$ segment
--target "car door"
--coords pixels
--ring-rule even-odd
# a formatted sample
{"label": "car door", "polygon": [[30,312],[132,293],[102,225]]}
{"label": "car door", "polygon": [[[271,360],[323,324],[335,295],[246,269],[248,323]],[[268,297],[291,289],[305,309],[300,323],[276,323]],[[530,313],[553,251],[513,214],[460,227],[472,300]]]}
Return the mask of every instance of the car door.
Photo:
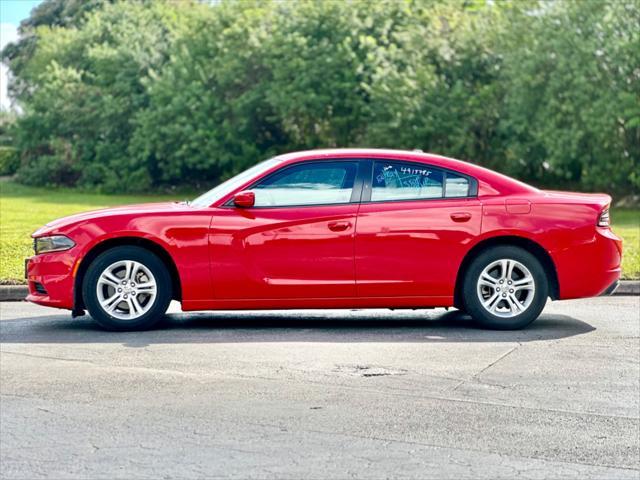
{"label": "car door", "polygon": [[307,161],[283,167],[250,187],[255,196],[255,206],[248,208],[238,208],[232,204],[215,209],[209,233],[211,272],[215,299],[267,299],[355,297],[355,272],[353,259],[356,217],[362,187],[359,178],[359,160],[322,160],[311,162]]}
{"label": "car door", "polygon": [[480,233],[481,219],[481,205],[477,198],[477,182],[473,178],[451,171],[447,171],[416,162],[377,160],[370,163],[372,171],[366,178],[362,202],[358,215],[355,245],[355,260],[358,297],[431,297],[452,295],[458,268],[471,240]]}

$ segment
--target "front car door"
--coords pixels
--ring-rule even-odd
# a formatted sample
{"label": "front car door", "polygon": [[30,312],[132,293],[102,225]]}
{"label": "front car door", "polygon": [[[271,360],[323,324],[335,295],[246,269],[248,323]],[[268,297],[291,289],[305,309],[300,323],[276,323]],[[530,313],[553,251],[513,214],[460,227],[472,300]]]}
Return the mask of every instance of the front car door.
{"label": "front car door", "polygon": [[390,160],[375,160],[367,178],[358,217],[355,250],[357,292],[360,297],[452,297],[458,268],[472,239],[481,233],[481,205],[477,198],[477,182],[473,178],[451,171],[435,168],[422,163]]}
{"label": "front car door", "polygon": [[250,208],[237,208],[232,203],[215,209],[209,233],[211,268],[214,298],[218,300],[249,299],[322,298],[355,297],[355,276],[353,256],[356,217],[362,188],[359,173],[360,160],[320,160],[286,165],[248,188],[255,193],[255,206]]}

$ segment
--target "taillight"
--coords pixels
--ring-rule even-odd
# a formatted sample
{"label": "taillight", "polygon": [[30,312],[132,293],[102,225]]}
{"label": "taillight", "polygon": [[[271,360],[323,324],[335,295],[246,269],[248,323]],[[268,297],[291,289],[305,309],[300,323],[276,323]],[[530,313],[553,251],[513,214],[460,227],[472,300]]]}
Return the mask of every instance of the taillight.
{"label": "taillight", "polygon": [[606,207],[601,213],[598,219],[597,225],[600,227],[609,227],[610,225],[610,214],[609,207]]}

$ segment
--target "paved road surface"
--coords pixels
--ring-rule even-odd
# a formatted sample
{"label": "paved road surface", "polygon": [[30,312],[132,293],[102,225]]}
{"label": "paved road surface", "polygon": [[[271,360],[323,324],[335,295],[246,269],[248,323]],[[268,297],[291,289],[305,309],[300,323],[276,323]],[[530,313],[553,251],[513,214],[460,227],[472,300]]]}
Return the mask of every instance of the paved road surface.
{"label": "paved road surface", "polygon": [[167,329],[138,333],[109,333],[98,330],[88,317],[72,319],[66,313],[22,303],[1,303],[0,406],[0,478],[7,478],[385,478],[640,478],[640,297],[611,297],[550,304],[541,318],[524,332],[492,332],[473,329],[461,315],[439,311],[318,311],[170,314]]}

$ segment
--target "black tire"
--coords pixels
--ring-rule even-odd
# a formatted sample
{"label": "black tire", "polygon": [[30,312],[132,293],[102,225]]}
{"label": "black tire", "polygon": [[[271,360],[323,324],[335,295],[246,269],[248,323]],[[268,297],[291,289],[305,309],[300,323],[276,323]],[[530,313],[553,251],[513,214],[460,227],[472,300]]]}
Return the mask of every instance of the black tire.
{"label": "black tire", "polygon": [[[548,297],[549,286],[545,271],[539,260],[532,254],[521,248],[513,246],[498,246],[483,251],[473,260],[466,271],[463,281],[462,293],[464,308],[479,326],[490,329],[505,330],[521,329],[537,319],[544,308]],[[530,303],[524,311],[511,317],[505,317],[490,313],[482,304],[478,290],[478,280],[484,269],[494,262],[504,259],[514,260],[520,263],[528,269],[533,278],[535,289]],[[500,305],[508,306],[507,302]]]}
{"label": "black tire", "polygon": [[[162,319],[170,303],[172,296],[172,284],[170,276],[164,264],[155,254],[143,248],[134,246],[121,246],[107,250],[94,259],[90,265],[83,280],[82,289],[84,303],[93,319],[103,328],[114,331],[129,331],[150,329]],[[117,262],[130,260],[140,263],[150,271],[155,278],[156,288],[156,294],[148,310],[140,316],[134,319],[120,319],[108,313],[100,304],[97,291],[98,279],[105,269]]]}

